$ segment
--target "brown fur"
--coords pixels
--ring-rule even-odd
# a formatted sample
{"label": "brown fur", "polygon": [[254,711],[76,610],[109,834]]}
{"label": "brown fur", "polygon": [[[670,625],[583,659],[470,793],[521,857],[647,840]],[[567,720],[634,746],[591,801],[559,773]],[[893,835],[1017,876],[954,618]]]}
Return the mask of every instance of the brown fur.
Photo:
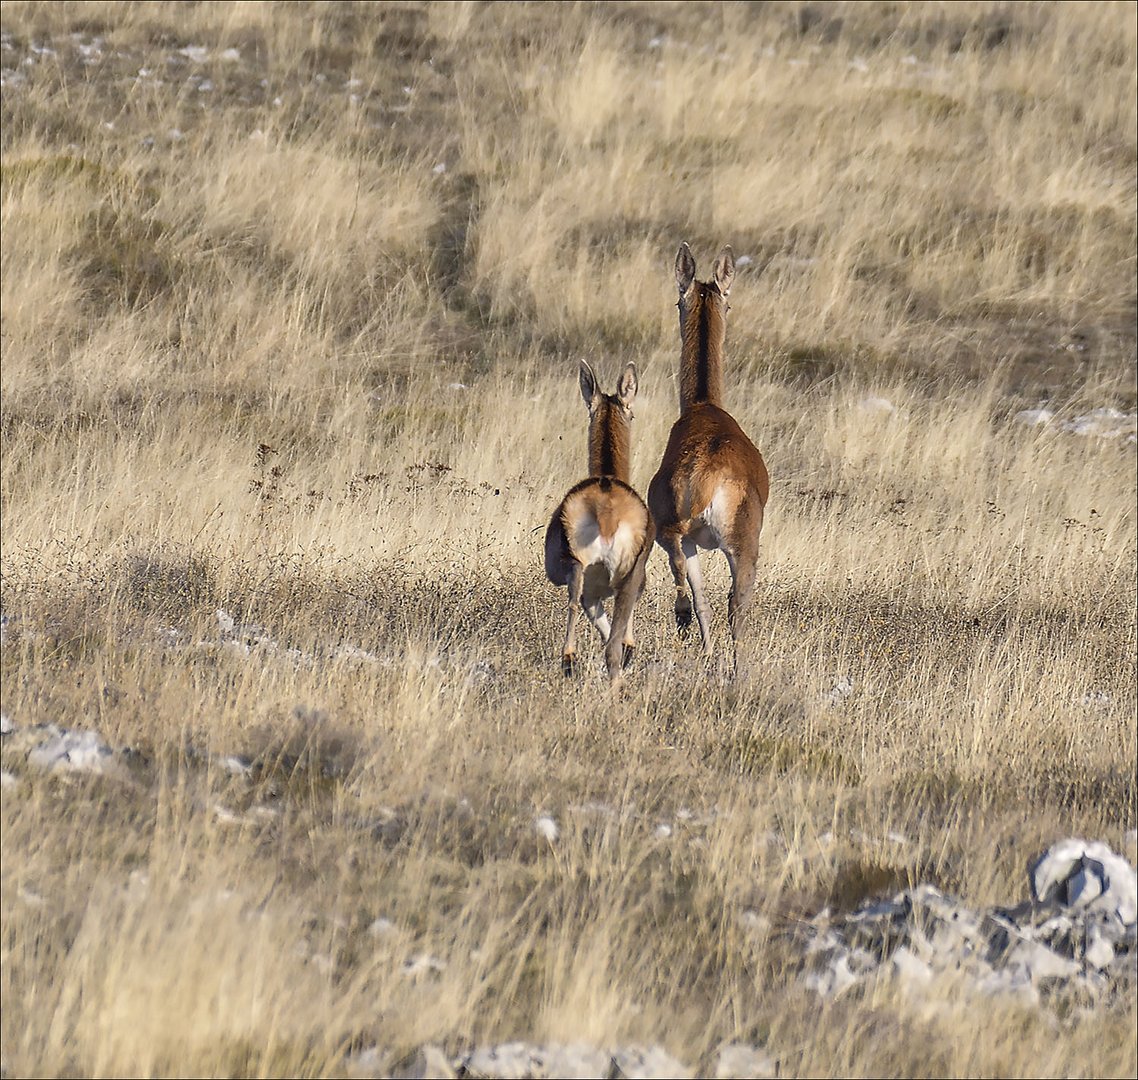
{"label": "brown fur", "polygon": [[[576,624],[582,609],[598,629],[603,643],[610,680],[615,685],[633,655],[632,609],[644,588],[646,563],[656,531],[645,503],[629,484],[631,405],[637,389],[635,365],[627,365],[616,395],[601,394],[590,366],[582,360],[580,374],[581,391],[590,412],[589,447],[589,478],[575,485],[561,502],[548,525],[545,543],[545,567],[551,583],[568,586],[568,621],[562,656],[562,672],[568,676],[574,671]],[[611,630],[603,604],[610,597],[615,597]]]}
{"label": "brown fur", "polygon": [[[657,541],[668,554],[676,586],[675,616],[681,631],[690,625],[693,598],[705,654],[711,655],[710,608],[705,599],[697,549],[723,549],[730,566],[733,584],[728,607],[732,638],[738,647],[754,584],[764,510],[769,496],[769,476],[761,454],[731,415],[722,408],[722,361],[729,287],[735,270],[730,248],[726,246],[717,261],[714,280],[709,283],[695,281],[695,263],[686,244],[681,245],[676,264],[681,335],[680,416],[673,426],[660,466],[649,487],[648,503],[657,527]],[[691,589],[692,599],[686,594],[685,580]]]}
{"label": "brown fur", "polygon": [[715,286],[697,282],[692,287],[691,306],[681,321],[680,412],[702,401],[722,405],[722,349],[726,326],[726,303],[715,291]]}

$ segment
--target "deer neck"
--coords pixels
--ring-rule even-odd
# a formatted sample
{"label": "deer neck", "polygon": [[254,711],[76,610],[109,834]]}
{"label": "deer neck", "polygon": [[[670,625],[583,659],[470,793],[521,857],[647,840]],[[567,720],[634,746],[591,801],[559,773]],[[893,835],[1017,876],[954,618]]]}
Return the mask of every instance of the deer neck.
{"label": "deer neck", "polygon": [[630,472],[630,435],[629,424],[619,405],[605,400],[596,410],[590,421],[588,451],[590,476],[611,476],[628,484]]}
{"label": "deer neck", "polygon": [[696,284],[690,305],[681,311],[681,340],[680,405],[681,414],[700,402],[722,405],[722,358],[726,324],[723,298],[708,286]]}

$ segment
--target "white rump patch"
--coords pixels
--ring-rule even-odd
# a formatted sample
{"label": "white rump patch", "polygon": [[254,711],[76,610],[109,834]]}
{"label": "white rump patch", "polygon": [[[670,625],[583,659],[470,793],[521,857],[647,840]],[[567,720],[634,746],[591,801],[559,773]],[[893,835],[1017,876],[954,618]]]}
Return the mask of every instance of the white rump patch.
{"label": "white rump patch", "polygon": [[621,522],[612,538],[601,537],[598,524],[592,516],[588,515],[582,519],[574,531],[571,543],[572,552],[585,567],[603,563],[611,579],[623,577],[631,567],[639,551],[634,528],[627,522]]}
{"label": "white rump patch", "polygon": [[703,523],[705,528],[692,531],[692,537],[699,546],[709,549],[722,548],[724,535],[729,521],[728,491],[722,483],[715,490],[707,506],[695,519]]}

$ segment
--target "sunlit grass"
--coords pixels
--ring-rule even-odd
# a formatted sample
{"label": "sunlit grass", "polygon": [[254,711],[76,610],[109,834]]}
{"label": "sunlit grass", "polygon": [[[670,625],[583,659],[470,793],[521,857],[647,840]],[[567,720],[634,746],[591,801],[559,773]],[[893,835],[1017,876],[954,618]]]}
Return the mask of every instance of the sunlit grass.
{"label": "sunlit grass", "polygon": [[[1102,405],[1134,410],[1135,34],[1132,7],[883,6],[330,6],[4,4],[2,503],[3,708],[19,731],[5,738],[0,933],[3,1063],[8,1074],[338,1074],[347,1054],[376,1045],[387,1069],[430,1041],[456,1052],[497,1039],[657,1043],[704,1073],[725,1041],[764,1044],[785,1075],[1134,1073],[1133,1004],[1076,1018],[956,998],[925,1008],[889,985],[823,1005],[796,981],[796,960],[774,929],[926,879],[979,905],[1022,900],[1026,859],[1060,835],[1099,837],[1134,858],[1136,476],[1134,438],[1074,434],[1062,424]],[[707,667],[674,629],[670,575],[657,552],[637,615],[638,655],[619,702],[608,698],[596,639],[582,640],[585,673],[567,683],[557,661],[564,601],[541,571],[547,514],[586,470],[586,421],[574,375],[583,355],[607,383],[630,358],[639,366],[632,481],[644,491],[677,410],[673,256],[685,238],[704,272],[723,241],[741,258],[728,330],[727,404],[763,451],[772,475],[753,625],[738,678],[729,677],[725,563],[705,557],[718,654]],[[41,775],[14,748],[38,722],[94,731],[131,755],[115,777]],[[1044,402],[1057,419],[1034,427],[1015,414]]]}

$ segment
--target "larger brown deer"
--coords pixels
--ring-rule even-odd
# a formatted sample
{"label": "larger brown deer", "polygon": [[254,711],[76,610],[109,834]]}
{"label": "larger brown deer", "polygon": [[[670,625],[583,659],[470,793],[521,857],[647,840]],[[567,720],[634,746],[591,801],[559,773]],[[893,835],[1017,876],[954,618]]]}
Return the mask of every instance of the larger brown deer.
{"label": "larger brown deer", "polygon": [[[736,269],[731,248],[725,245],[716,263],[712,282],[696,281],[696,263],[686,242],[680,246],[675,265],[681,338],[680,417],[673,425],[660,467],[651,481],[647,500],[657,527],[657,542],[667,552],[676,586],[675,617],[681,633],[690,626],[693,601],[705,655],[712,655],[711,620],[698,557],[698,548],[723,550],[733,578],[727,613],[737,653],[755,581],[760,533],[769,492],[769,476],[761,454],[723,405],[722,365],[729,291]],[[693,597],[687,597],[685,578]]]}
{"label": "larger brown deer", "polygon": [[[588,459],[589,477],[572,488],[555,511],[547,530],[545,544],[545,570],[552,584],[568,587],[567,629],[562,655],[562,671],[567,676],[573,675],[576,652],[575,636],[579,615],[582,609],[601,635],[610,682],[619,685],[623,670],[633,658],[634,642],[632,623],[633,608],[645,585],[645,568],[655,533],[649,509],[629,483],[632,404],[638,387],[635,364],[627,364],[615,395],[602,394],[591,367],[582,359],[579,374],[581,392],[589,412]],[[611,627],[603,602],[615,595]]]}

